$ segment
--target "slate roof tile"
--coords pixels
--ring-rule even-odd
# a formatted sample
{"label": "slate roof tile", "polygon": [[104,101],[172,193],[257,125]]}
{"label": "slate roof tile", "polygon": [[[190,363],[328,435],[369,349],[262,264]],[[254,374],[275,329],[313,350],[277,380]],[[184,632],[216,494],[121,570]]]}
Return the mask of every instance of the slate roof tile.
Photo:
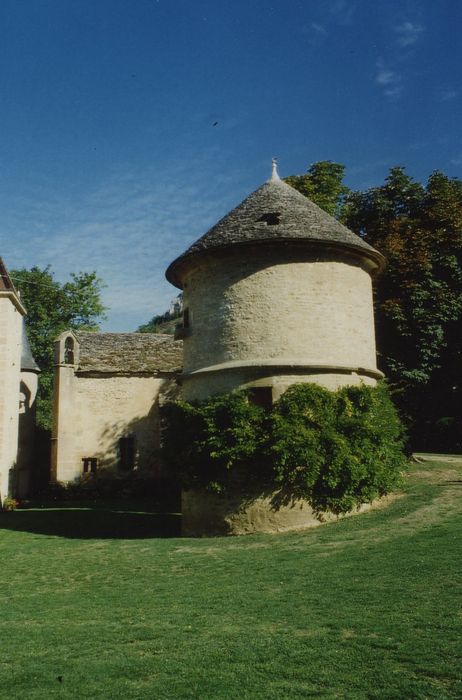
{"label": "slate roof tile", "polygon": [[366,256],[374,259],[380,268],[383,263],[383,256],[358,236],[303,195],[280,179],[272,179],[266,182],[223,218],[204,235],[191,245],[184,253],[171,263],[166,273],[167,279],[178,286],[177,270],[188,257],[210,250],[252,243],[298,241],[315,242],[340,245],[360,251]]}
{"label": "slate roof tile", "polygon": [[7,269],[1,257],[0,258],[0,290],[5,291],[11,291],[17,294],[17,293],[10,277]]}
{"label": "slate roof tile", "polygon": [[144,333],[99,333],[80,331],[73,331],[80,347],[78,372],[86,372],[105,373],[125,375],[130,374],[151,374],[180,372],[182,365],[182,343],[175,341],[171,335]]}

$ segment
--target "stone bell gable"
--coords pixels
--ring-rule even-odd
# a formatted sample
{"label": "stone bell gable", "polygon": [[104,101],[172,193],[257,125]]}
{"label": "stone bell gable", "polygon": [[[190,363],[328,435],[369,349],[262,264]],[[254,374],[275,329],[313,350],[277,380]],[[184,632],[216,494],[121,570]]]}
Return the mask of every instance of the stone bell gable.
{"label": "stone bell gable", "polygon": [[274,169],[273,176],[170,264],[166,272],[167,280],[184,291],[184,320],[178,336],[183,338],[184,357],[183,388],[185,398],[199,398],[240,387],[252,387],[270,402],[275,399],[289,386],[297,382],[317,382],[329,388],[362,381],[373,384],[382,375],[377,368],[372,293],[372,278],[384,265],[383,256],[359,237],[279,178]]}
{"label": "stone bell gable", "polygon": [[177,388],[176,377],[180,373],[182,357],[181,344],[175,343],[172,337],[167,335],[145,333],[97,333],[78,331],[67,331],[58,338],[55,345],[54,419],[52,445],[52,480],[69,482],[86,473],[107,469],[120,472],[143,471],[158,475],[160,469],[158,455],[160,439],[159,406],[166,397],[176,396]]}

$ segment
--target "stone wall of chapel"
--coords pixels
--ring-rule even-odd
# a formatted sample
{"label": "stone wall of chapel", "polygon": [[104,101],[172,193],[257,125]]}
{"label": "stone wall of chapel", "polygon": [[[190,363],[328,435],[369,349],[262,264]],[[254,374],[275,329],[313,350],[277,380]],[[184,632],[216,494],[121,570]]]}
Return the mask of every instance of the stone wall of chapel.
{"label": "stone wall of chapel", "polygon": [[59,399],[55,422],[56,452],[54,459],[55,467],[55,478],[59,481],[71,481],[82,474],[83,458],[95,456],[98,460],[98,469],[117,469],[119,465],[119,438],[134,436],[136,448],[135,469],[155,471],[158,466],[159,430],[159,397],[173,381],[165,378],[109,376],[90,377],[76,375],[71,367],[61,366],[58,370],[60,377]]}
{"label": "stone wall of chapel", "polygon": [[17,456],[18,442],[19,398],[22,325],[22,314],[8,295],[0,296],[0,502],[8,495],[10,470],[15,464]]}
{"label": "stone wall of chapel", "polygon": [[239,361],[260,363],[271,362],[296,366],[327,365],[376,369],[376,352],[371,278],[368,272],[360,266],[351,262],[325,259],[304,261],[290,258],[290,253],[282,262],[280,252],[263,251],[258,257],[254,251],[240,251],[242,259],[230,261],[226,259],[210,258],[192,270],[185,281],[185,304],[189,309],[191,333],[184,341],[184,369],[186,373],[220,364]]}

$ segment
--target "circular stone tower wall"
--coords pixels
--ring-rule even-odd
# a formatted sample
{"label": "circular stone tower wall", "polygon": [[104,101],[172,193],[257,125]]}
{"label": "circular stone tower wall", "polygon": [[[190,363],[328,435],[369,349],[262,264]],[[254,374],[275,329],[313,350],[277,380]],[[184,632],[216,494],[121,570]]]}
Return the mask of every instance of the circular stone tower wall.
{"label": "circular stone tower wall", "polygon": [[184,369],[183,392],[186,399],[200,399],[214,393],[250,386],[270,386],[274,400],[290,385],[297,382],[314,381],[332,389],[344,384],[373,383],[382,374],[377,370],[371,280],[367,260],[349,252],[314,246],[282,246],[260,245],[224,250],[201,256],[183,277],[184,302],[188,317],[188,327],[184,339]]}

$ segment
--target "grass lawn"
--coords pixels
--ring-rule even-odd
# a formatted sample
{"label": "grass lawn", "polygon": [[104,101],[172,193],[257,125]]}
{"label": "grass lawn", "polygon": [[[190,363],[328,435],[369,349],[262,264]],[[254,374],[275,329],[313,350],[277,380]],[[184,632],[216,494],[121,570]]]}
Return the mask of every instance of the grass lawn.
{"label": "grass lawn", "polygon": [[111,508],[33,509],[0,514],[0,698],[37,698],[216,699],[346,698],[351,699],[441,699],[462,697],[461,573],[462,461],[413,464],[404,494],[378,510],[309,531],[279,535],[257,535],[238,538],[181,539],[177,535],[178,517]]}

